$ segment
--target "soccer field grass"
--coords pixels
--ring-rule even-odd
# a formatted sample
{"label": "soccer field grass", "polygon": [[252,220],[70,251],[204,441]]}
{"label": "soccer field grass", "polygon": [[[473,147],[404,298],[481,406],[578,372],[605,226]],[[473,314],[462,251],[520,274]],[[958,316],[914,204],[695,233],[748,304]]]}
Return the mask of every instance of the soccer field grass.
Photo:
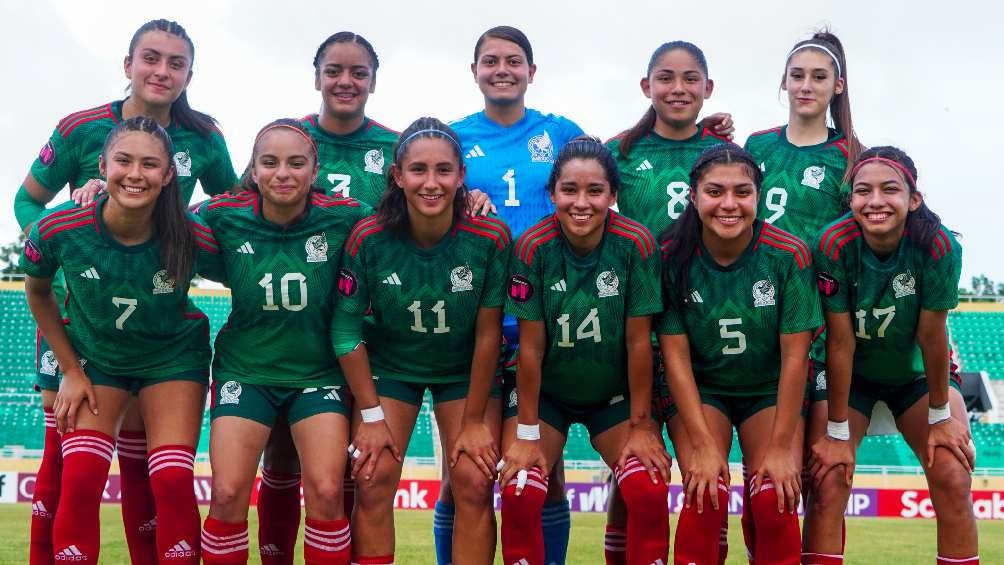
{"label": "soccer field grass", "polygon": [[[935,552],[935,521],[869,518],[850,518],[848,522],[847,563],[871,565],[933,563]],[[398,542],[395,562],[399,565],[422,565],[436,563],[431,533],[432,512],[410,510],[396,512]],[[567,564],[572,565],[603,564],[602,546],[605,516],[597,513],[573,513],[571,537]],[[27,563],[28,525],[31,509],[29,504],[0,505],[0,563]],[[126,564],[128,559],[118,506],[104,505],[102,509],[102,542],[101,563]],[[980,521],[979,525],[981,562],[985,564],[1004,563],[1004,521]],[[746,564],[738,518],[732,518],[730,525],[730,553],[728,564]],[[250,527],[252,532],[256,531],[256,519],[252,511]],[[671,517],[671,530],[675,531],[676,515]],[[251,563],[260,563],[253,550]],[[296,561],[302,563],[299,546]],[[497,555],[495,563],[502,563]]]}

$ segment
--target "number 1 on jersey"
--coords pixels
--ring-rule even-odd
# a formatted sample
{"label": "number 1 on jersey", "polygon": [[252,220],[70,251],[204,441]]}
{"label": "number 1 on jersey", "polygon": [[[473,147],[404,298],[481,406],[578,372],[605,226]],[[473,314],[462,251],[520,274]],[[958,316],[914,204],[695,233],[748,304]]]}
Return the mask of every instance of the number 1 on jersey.
{"label": "number 1 on jersey", "polygon": [[504,202],[504,206],[511,207],[520,206],[520,202],[516,196],[516,188],[515,173],[514,169],[508,169],[506,173],[501,177],[508,185],[508,195]]}
{"label": "number 1 on jersey", "polygon": [[[450,327],[446,325],[446,318],[445,301],[439,299],[430,310],[436,315],[437,325],[433,329],[434,334],[449,333]],[[428,333],[428,329],[423,324],[422,318],[421,301],[415,301],[406,309],[414,314],[414,323],[410,328],[413,332]]]}

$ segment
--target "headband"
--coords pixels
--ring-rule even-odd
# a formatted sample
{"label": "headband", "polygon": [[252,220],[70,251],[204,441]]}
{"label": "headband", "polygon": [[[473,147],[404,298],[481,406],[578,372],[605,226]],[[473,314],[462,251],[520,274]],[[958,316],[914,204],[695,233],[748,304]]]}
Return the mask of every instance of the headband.
{"label": "headband", "polygon": [[457,149],[458,153],[462,154],[462,151],[458,142],[450,135],[446,132],[438,129],[426,128],[414,132],[399,142],[395,154],[395,160],[399,160],[403,149],[415,137],[425,134],[438,136],[451,142]]}
{"label": "headband", "polygon": [[911,185],[912,187],[916,188],[916,179],[904,165],[894,160],[875,156],[859,161],[852,169],[849,177],[853,178],[862,167],[866,164],[874,162],[878,162],[896,169],[901,172]]}
{"label": "headband", "polygon": [[300,129],[290,124],[284,123],[277,123],[267,126],[259,132],[255,139],[255,145],[257,145],[258,141],[262,138],[264,134],[275,129],[282,128],[288,129],[295,132],[304,138],[311,147],[316,160],[318,152],[315,142],[313,138]]}
{"label": "headband", "polygon": [[808,48],[813,48],[821,50],[830,56],[836,66],[837,72],[837,76],[839,79],[842,75],[841,66],[837,57],[829,48],[817,43],[807,43],[796,47],[789,52],[787,59],[789,61],[794,54],[799,51]]}

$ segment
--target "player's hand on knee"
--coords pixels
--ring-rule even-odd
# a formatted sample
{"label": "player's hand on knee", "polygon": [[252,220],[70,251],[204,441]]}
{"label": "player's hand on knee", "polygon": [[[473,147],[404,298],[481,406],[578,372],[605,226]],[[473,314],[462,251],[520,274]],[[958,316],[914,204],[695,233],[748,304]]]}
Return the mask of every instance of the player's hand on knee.
{"label": "player's hand on knee", "polygon": [[377,462],[384,449],[390,450],[392,456],[398,461],[403,461],[400,452],[393,439],[385,420],[380,420],[369,423],[364,422],[360,424],[352,443],[349,447],[349,454],[352,459],[352,470],[351,475],[354,480],[360,476],[366,480],[370,480],[374,473]]}
{"label": "player's hand on knee", "polygon": [[817,440],[811,447],[810,458],[808,462],[809,470],[813,478],[813,483],[818,486],[830,470],[838,470],[838,466],[843,466],[843,477],[847,487],[852,484],[853,477],[856,460],[853,446],[849,440],[843,440],[824,435]]}
{"label": "player's hand on knee", "polygon": [[661,437],[657,435],[652,426],[633,426],[623,447],[617,465],[623,469],[629,458],[633,456],[639,460],[648,472],[652,482],[657,484],[659,475],[667,484],[670,480],[670,472],[672,460],[662,443]]}
{"label": "player's hand on knee", "polygon": [[[503,489],[521,471],[528,471],[535,467],[539,468],[542,474],[546,474],[549,468],[543,454],[540,444],[540,440],[525,440],[517,439],[508,449],[501,463],[499,482]],[[523,489],[522,485],[517,485],[516,494],[520,495]]]}
{"label": "player's hand on knee", "polygon": [[770,445],[755,473],[756,477],[752,492],[755,494],[759,492],[764,480],[769,477],[773,483],[777,494],[778,512],[782,513],[786,510],[790,513],[794,513],[797,509],[801,492],[800,480],[801,476],[800,467],[795,461],[790,450],[778,445]]}
{"label": "player's hand on knee", "polygon": [[696,501],[698,513],[703,513],[704,495],[706,491],[709,493],[712,506],[715,511],[719,511],[719,503],[717,494],[718,482],[720,476],[726,484],[730,483],[728,460],[713,445],[705,444],[694,448],[688,460],[689,466],[684,472],[683,484],[685,493],[685,505],[689,508]]}
{"label": "player's hand on knee", "polygon": [[78,410],[86,403],[88,408],[94,415],[98,414],[97,399],[91,382],[81,369],[77,368],[64,372],[54,406],[54,413],[59,433],[67,433],[75,431],[77,414]]}
{"label": "player's hand on knee", "polygon": [[966,425],[955,418],[950,418],[929,426],[927,445],[927,457],[926,464],[928,468],[933,467],[937,447],[948,449],[962,465],[968,473],[972,473],[975,466],[975,448],[970,431]]}
{"label": "player's hand on knee", "polygon": [[470,189],[467,198],[472,217],[477,215],[486,216],[497,212],[496,207],[490,198],[488,194],[478,189]]}
{"label": "player's hand on knee", "polygon": [[493,480],[496,476],[496,467],[500,458],[498,445],[488,426],[483,422],[464,422],[449,458],[449,463],[451,468],[456,466],[462,454],[467,455],[488,480]]}

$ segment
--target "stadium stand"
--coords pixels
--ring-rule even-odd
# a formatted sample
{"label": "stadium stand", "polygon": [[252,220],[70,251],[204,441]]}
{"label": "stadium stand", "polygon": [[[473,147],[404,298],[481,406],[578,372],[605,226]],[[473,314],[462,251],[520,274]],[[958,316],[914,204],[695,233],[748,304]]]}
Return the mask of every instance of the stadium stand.
{"label": "stadium stand", "polygon": [[949,314],[949,325],[952,342],[957,351],[961,367],[967,371],[986,371],[992,380],[1004,380],[1004,312],[962,312],[956,311]]}

